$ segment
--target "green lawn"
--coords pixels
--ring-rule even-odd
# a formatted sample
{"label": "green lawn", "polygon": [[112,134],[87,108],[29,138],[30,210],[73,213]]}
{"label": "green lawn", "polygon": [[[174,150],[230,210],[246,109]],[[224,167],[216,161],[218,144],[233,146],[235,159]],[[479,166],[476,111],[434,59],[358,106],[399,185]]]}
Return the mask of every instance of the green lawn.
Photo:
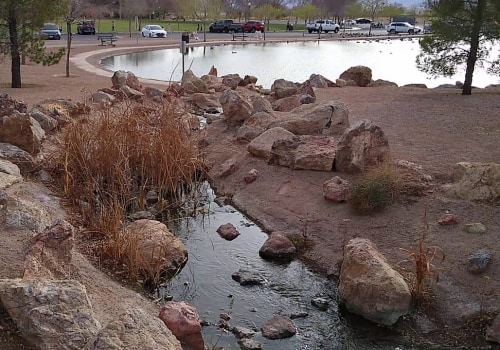
{"label": "green lawn", "polygon": [[[165,21],[154,19],[140,19],[140,26],[139,30],[136,30],[135,21],[128,22],[130,21],[127,19],[115,19],[115,32],[124,33],[128,33],[130,29],[129,24],[130,24],[132,32],[138,32],[144,26],[148,24],[157,24],[163,26],[167,30],[178,32],[186,31],[190,32],[198,30],[198,24],[201,29],[202,23],[199,21],[173,21],[171,20]],[[105,19],[99,19],[95,20],[96,31],[101,33],[112,32],[112,20],[107,18]],[[270,23],[268,31],[284,31],[286,28],[286,23]],[[304,25],[302,22],[294,26],[294,30],[304,30]],[[58,22],[65,32],[66,29],[66,23]],[[76,32],[76,20],[72,27],[72,32]],[[213,21],[209,21],[206,23],[208,32],[208,25]],[[267,29],[267,23],[266,25],[266,31]]]}

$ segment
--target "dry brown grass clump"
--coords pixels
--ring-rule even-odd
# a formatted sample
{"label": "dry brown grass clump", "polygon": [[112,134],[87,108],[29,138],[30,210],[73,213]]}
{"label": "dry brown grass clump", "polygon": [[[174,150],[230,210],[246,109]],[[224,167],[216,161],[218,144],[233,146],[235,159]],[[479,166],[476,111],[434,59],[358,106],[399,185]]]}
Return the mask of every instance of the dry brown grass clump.
{"label": "dry brown grass clump", "polygon": [[119,266],[124,266],[131,275],[137,275],[137,263],[131,260],[135,239],[124,235],[122,225],[128,213],[146,209],[146,194],[153,189],[158,195],[159,199],[155,209],[157,213],[179,204],[185,187],[195,184],[202,168],[202,164],[196,155],[194,146],[189,136],[189,130],[176,118],[175,105],[148,107],[128,102],[120,106],[108,109],[96,115],[88,115],[85,120],[73,123],[64,130],[58,163],[58,172],[63,180],[64,192],[67,197],[80,211],[87,226],[94,232],[100,232],[104,239],[101,252],[112,259]]}

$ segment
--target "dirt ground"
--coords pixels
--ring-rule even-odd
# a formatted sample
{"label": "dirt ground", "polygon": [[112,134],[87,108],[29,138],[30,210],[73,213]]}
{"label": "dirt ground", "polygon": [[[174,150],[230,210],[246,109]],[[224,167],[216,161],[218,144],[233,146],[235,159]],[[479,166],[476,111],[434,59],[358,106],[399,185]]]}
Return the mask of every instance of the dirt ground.
{"label": "dirt ground", "polygon": [[[216,141],[207,148],[207,158],[213,165],[214,173],[218,165],[230,158],[236,158],[238,165],[234,173],[224,178],[214,178],[213,183],[219,194],[231,197],[234,204],[244,211],[267,231],[279,230],[288,233],[302,233],[306,226],[307,238],[313,243],[302,258],[319,271],[334,279],[338,274],[338,263],[342,256],[342,247],[351,237],[365,237],[371,239],[391,263],[395,264],[409,258],[401,249],[415,248],[417,240],[426,232],[427,244],[439,246],[446,254],[445,262],[435,264],[439,270],[440,282],[429,284],[427,301],[421,310],[415,312],[405,329],[424,341],[454,348],[489,348],[484,339],[484,327],[500,309],[500,208],[458,200],[444,195],[439,186],[451,180],[451,171],[455,163],[463,161],[486,162],[500,162],[500,89],[474,91],[472,96],[461,96],[459,90],[444,90],[393,87],[371,88],[346,87],[316,90],[318,101],[341,100],[348,106],[350,124],[368,118],[381,127],[387,136],[393,158],[407,160],[421,165],[434,179],[434,192],[424,197],[401,198],[382,213],[366,216],[354,213],[347,204],[335,204],[322,198],[322,184],[336,174],[331,172],[304,171],[269,165],[265,161],[250,156],[246,150],[246,144],[235,141],[235,131],[221,123],[210,125]],[[72,62],[70,78],[64,77],[64,63],[49,68],[30,64],[22,67],[24,89],[10,89],[10,64],[6,60],[0,67],[0,91],[26,102],[29,107],[40,100],[58,97],[81,101],[91,92],[111,85],[109,78],[79,69]],[[484,247],[493,253],[493,261],[484,275],[471,275],[466,268],[467,256]],[[473,235],[462,230],[465,223],[482,222],[488,230],[484,235]],[[460,216],[459,225],[440,226],[436,223],[447,211]],[[259,171],[259,178],[253,184],[246,184],[242,179],[252,167]],[[101,47],[80,46],[73,49],[73,55]],[[0,271],[0,276],[9,276],[9,271]],[[0,334],[5,335],[5,327],[0,324]],[[350,180],[354,178],[345,174],[338,174]],[[11,250],[4,250],[2,254],[10,254]],[[411,271],[412,265],[403,265]]]}

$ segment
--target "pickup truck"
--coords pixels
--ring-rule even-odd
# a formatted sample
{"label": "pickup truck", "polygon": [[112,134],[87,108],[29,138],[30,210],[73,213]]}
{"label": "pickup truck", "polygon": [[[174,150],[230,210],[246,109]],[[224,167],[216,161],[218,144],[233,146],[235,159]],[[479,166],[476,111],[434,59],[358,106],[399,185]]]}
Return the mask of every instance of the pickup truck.
{"label": "pickup truck", "polygon": [[313,23],[308,23],[306,26],[307,31],[310,33],[315,32],[319,32],[321,31],[326,33],[331,32],[338,33],[340,29],[340,26],[334,22],[330,20],[319,20]]}
{"label": "pickup truck", "polygon": [[209,32],[213,33],[216,32],[222,33],[223,32],[227,33],[230,32],[241,32],[243,31],[242,24],[240,23],[234,23],[233,20],[220,20],[222,21],[217,21],[209,25]]}

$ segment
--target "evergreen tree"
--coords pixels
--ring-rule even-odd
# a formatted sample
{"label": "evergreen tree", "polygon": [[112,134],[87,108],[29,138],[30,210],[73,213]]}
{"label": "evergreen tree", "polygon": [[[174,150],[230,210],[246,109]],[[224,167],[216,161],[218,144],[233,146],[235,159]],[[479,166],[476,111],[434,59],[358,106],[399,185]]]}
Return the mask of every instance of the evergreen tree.
{"label": "evergreen tree", "polygon": [[57,63],[61,59],[64,54],[64,49],[50,52],[45,52],[45,43],[38,34],[40,29],[45,21],[60,18],[67,11],[68,5],[68,0],[0,0],[0,40],[2,53],[10,55],[11,59],[11,86],[14,88],[21,88],[22,84],[21,75],[21,58],[23,55],[29,58],[34,62],[49,65]]}
{"label": "evergreen tree", "polygon": [[476,65],[486,66],[491,74],[499,74],[500,57],[490,57],[492,47],[500,42],[500,0],[428,0],[427,4],[432,14],[432,34],[423,38],[420,42],[422,53],[417,56],[417,68],[433,76],[451,76],[455,74],[458,68],[465,65],[466,69],[462,95],[470,95],[472,91],[472,78]]}

